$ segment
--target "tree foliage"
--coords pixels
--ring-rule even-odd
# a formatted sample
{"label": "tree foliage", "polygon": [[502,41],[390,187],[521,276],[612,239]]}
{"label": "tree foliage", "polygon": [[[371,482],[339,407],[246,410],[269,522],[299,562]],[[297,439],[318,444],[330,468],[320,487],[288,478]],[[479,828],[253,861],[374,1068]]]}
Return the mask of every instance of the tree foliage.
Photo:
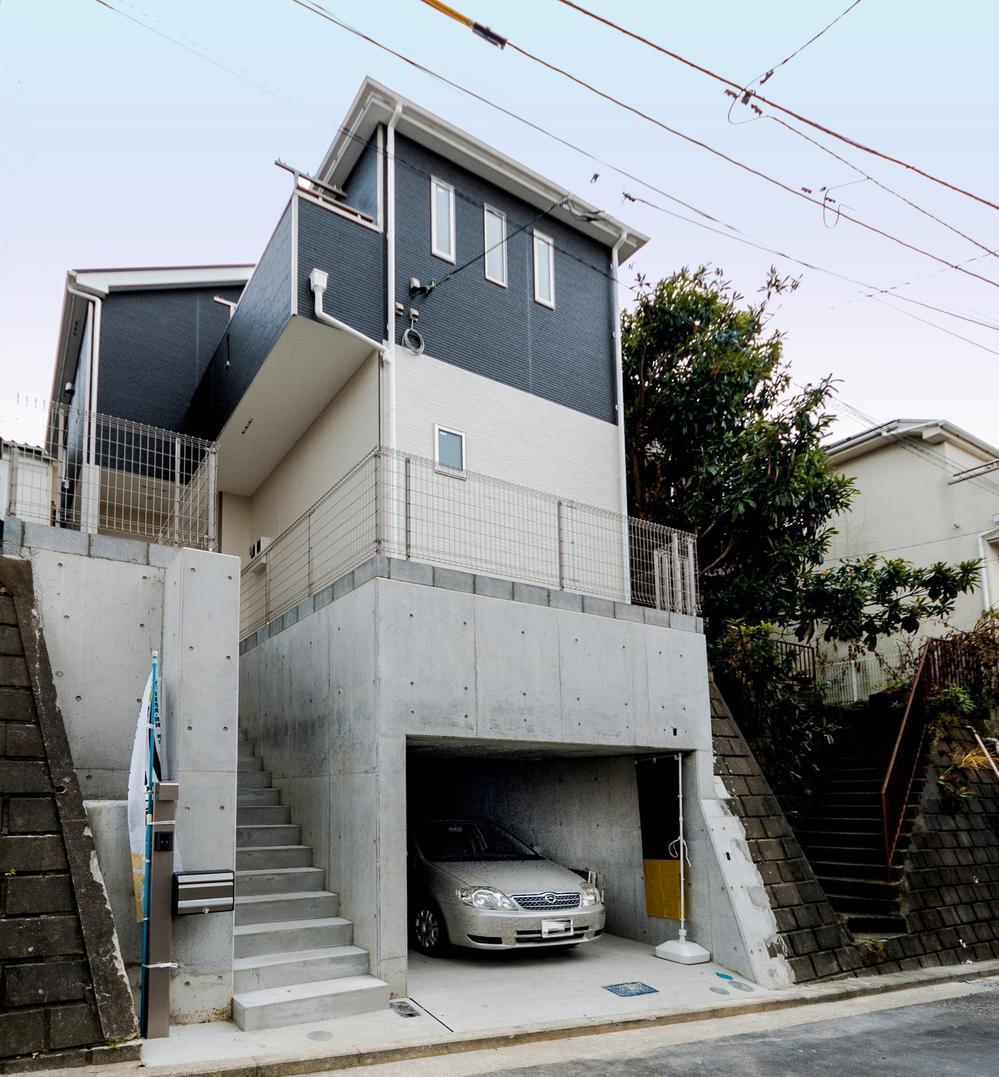
{"label": "tree foliage", "polygon": [[810,386],[795,387],[783,355],[782,334],[768,329],[769,305],[797,285],[771,270],[757,302],[747,304],[722,275],[703,266],[693,271],[685,268],[653,285],[639,278],[634,308],[621,317],[629,496],[634,514],[696,533],[703,607],[710,638],[720,639],[729,623],[776,623],[809,640],[820,625],[824,638],[874,646],[880,637],[896,632],[914,632],[923,619],[949,614],[956,596],[975,585],[975,562],[917,568],[903,561],[873,557],[823,567],[834,516],[848,508],[853,492],[850,480],[834,471],[821,444],[834,419],[828,407],[834,388],[830,377]]}

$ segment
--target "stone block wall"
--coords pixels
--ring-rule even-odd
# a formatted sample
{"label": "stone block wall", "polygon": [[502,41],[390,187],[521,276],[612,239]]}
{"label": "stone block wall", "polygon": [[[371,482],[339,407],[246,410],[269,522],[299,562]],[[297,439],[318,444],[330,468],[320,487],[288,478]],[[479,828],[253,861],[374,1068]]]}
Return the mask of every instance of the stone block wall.
{"label": "stone block wall", "polygon": [[136,1045],[116,1046],[136,1036],[135,1018],[100,874],[94,870],[94,853],[61,720],[55,702],[48,662],[34,616],[30,566],[26,562],[0,558],[0,1072],[138,1057]]}
{"label": "stone block wall", "polygon": [[[947,804],[936,779],[948,763],[947,752],[938,747],[932,753],[899,885],[900,907],[909,931],[895,938],[857,944],[830,905],[746,741],[716,685],[711,693],[715,770],[731,796],[730,805],[743,824],[753,859],[762,877],[796,983],[870,973],[888,973],[999,958],[999,780],[989,768],[970,778],[969,785],[974,795],[954,806]],[[975,746],[969,734],[947,747],[966,750]]]}

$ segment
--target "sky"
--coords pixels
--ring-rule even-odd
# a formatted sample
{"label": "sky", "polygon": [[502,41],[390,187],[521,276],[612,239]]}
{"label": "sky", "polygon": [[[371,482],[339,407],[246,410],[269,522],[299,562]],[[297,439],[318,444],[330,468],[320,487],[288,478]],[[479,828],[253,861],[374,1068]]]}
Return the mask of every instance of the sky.
{"label": "sky", "polygon": [[[277,157],[306,172],[316,168],[362,79],[368,74],[653,237],[622,271],[622,286],[704,263],[720,268],[751,302],[771,265],[801,278],[798,290],[782,298],[770,324],[785,334],[785,353],[801,383],[832,373],[844,405],[839,432],[896,417],[945,418],[999,445],[999,258],[982,250],[999,248],[998,211],[843,144],[824,138],[843,163],[769,119],[749,120],[719,84],[551,0],[458,0],[457,6],[504,36],[668,124],[797,189],[830,190],[850,214],[997,283],[979,281],[829,214],[603,100],[510,50],[495,48],[417,0],[325,1],[327,10],[434,70],[636,177],[629,179],[414,69],[287,0],[0,0],[0,432],[17,438],[24,413],[16,398],[49,396],[65,275],[68,268],[250,263],[257,261],[289,194],[292,178],[273,164]],[[999,146],[989,83],[999,31],[999,5],[975,0],[864,0],[766,82],[767,97],[994,202]],[[768,70],[842,12],[850,0],[676,2],[583,0],[586,6],[744,85]],[[624,197],[627,193],[691,217],[669,194],[724,222],[721,236]],[[882,295],[737,242],[727,225],[750,240],[880,289],[903,287]],[[973,239],[972,243],[902,202],[897,193]],[[950,311],[968,321],[900,301],[896,294]],[[897,194],[889,193],[856,173],[852,163]]]}

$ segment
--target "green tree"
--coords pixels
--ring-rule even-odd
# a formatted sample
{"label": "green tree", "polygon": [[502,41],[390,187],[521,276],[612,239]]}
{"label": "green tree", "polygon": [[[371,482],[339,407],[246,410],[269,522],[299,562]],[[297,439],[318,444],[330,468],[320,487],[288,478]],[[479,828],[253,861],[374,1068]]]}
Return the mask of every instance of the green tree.
{"label": "green tree", "polygon": [[633,514],[697,533],[703,610],[710,639],[719,639],[731,623],[784,625],[806,640],[821,626],[825,638],[874,647],[879,637],[899,631],[914,632],[923,619],[948,615],[958,594],[975,587],[977,562],[919,568],[904,561],[872,557],[827,568],[822,563],[832,533],[831,518],[851,504],[852,483],[833,470],[821,444],[834,420],[827,406],[834,390],[831,378],[796,389],[783,356],[783,335],[768,328],[770,302],[798,285],[771,269],[758,302],[747,304],[719,271],[683,269],[653,285],[639,278],[634,308],[622,314],[622,332],[629,497]]}
{"label": "green tree", "polygon": [[827,407],[834,390],[831,378],[796,388],[783,355],[783,337],[768,326],[772,302],[798,286],[772,269],[755,303],[746,303],[719,271],[683,269],[653,285],[639,277],[633,308],[622,315],[627,467],[630,504],[633,514],[696,533],[702,603],[712,665],[742,703],[738,716],[773,781],[786,787],[807,782],[808,756],[828,734],[820,718],[807,712],[794,688],[792,662],[772,641],[778,626],[807,641],[820,631],[825,639],[873,648],[884,635],[915,631],[924,619],[948,615],[958,594],[975,588],[977,562],[921,567],[876,556],[824,566],[834,515],[850,507],[852,482],[833,470],[821,444],[834,418]]}

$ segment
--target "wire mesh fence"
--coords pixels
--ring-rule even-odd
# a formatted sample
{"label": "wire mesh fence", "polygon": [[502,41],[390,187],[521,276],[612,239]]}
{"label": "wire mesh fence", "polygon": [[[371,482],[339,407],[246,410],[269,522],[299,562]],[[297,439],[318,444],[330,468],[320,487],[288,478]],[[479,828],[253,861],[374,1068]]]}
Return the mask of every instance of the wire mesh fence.
{"label": "wire mesh fence", "polygon": [[823,700],[828,704],[841,705],[864,702],[888,683],[889,675],[885,667],[876,657],[870,656],[856,659],[830,662],[823,664],[821,675]]}
{"label": "wire mesh fence", "polygon": [[2,442],[3,468],[0,472],[0,502],[7,516],[58,527],[208,550],[216,549],[216,451],[213,442],[131,421],[66,406],[40,403],[25,404],[15,423],[27,436]]}
{"label": "wire mesh fence", "polygon": [[475,473],[445,469],[428,459],[380,448],[362,460],[322,498],[243,569],[241,631],[247,635],[340,577],[375,553],[663,609],[693,615],[698,609],[696,544],[693,535]]}

